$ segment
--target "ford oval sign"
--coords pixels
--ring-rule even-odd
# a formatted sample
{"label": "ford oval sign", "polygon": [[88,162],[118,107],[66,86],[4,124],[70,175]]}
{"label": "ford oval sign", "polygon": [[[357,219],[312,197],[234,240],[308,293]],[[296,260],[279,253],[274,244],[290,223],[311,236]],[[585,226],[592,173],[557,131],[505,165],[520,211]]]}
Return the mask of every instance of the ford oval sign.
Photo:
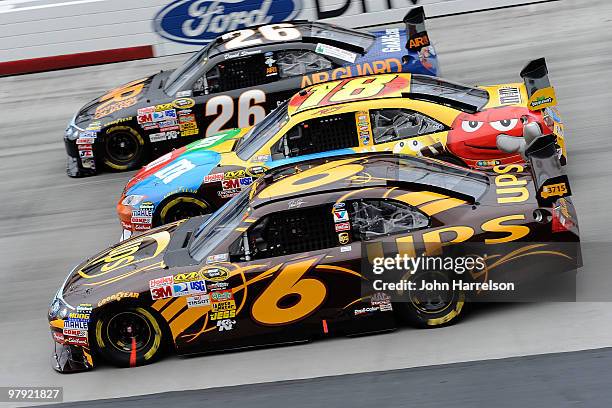
{"label": "ford oval sign", "polygon": [[156,16],[154,22],[155,31],[164,38],[177,42],[189,44],[206,44],[224,33],[257,25],[276,23],[293,19],[301,8],[301,0],[177,0],[164,7]]}

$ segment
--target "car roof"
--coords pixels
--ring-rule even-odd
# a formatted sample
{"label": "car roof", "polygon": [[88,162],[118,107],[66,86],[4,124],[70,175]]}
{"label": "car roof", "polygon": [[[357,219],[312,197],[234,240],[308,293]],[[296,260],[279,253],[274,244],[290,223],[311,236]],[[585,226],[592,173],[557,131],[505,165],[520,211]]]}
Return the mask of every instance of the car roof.
{"label": "car roof", "polygon": [[[301,37],[297,39],[289,41],[285,41],[285,43],[295,42],[300,43],[325,43],[330,45],[334,45],[364,54],[367,50],[363,44],[367,42],[372,43],[375,37],[371,34],[326,23],[320,22],[314,22],[303,20],[294,20],[283,23],[290,24],[301,33]],[[253,40],[257,41],[256,45],[245,46],[228,49],[224,47],[232,38],[226,34],[218,37],[212,42],[208,48],[208,56],[211,57],[219,55],[252,48],[259,48],[266,45],[280,44],[279,42],[267,40],[260,32],[255,29],[261,26],[247,27],[255,32],[249,38],[249,43],[253,45]],[[344,34],[342,37],[340,41],[338,34]],[[275,25],[273,24],[263,24],[266,25]]]}
{"label": "car roof", "polygon": [[[324,109],[353,103],[392,98],[400,98],[423,101],[451,107],[465,112],[474,113],[483,108],[488,100],[488,94],[486,90],[454,83],[438,78],[424,75],[405,73],[386,73],[360,76],[320,83],[301,90],[290,99],[288,106],[288,114],[291,116],[315,109]],[[483,95],[487,95],[487,99],[478,104],[472,104],[442,93],[435,87],[441,84],[455,87],[460,86],[472,92],[479,92]]]}
{"label": "car roof", "polygon": [[293,200],[300,197],[331,193],[337,195],[338,200],[347,194],[347,190],[357,190],[378,187],[397,187],[401,186],[414,190],[438,191],[454,197],[460,198],[468,202],[475,202],[483,196],[489,185],[489,176],[481,172],[457,166],[434,159],[397,155],[390,152],[376,152],[319,158],[295,163],[272,169],[254,183],[251,193],[252,207],[257,208],[273,202]]}

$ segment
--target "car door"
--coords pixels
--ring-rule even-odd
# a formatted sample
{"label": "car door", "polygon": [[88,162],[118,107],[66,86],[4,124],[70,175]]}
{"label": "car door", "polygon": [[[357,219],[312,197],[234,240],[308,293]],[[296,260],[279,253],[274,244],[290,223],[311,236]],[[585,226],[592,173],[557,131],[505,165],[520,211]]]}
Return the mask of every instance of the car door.
{"label": "car door", "polygon": [[272,110],[299,90],[302,74],[331,69],[334,65],[330,60],[311,51],[299,48],[281,49],[276,45],[233,53],[226,53],[212,58],[200,72],[192,87],[192,93],[197,107],[194,113],[201,136],[209,136],[222,130],[238,127],[243,128],[257,124]]}
{"label": "car door", "polygon": [[416,154],[430,155],[432,149],[442,153],[446,140],[446,135],[450,127],[422,112],[410,109],[392,107],[394,108],[372,109],[369,113],[369,124],[371,128],[373,142],[378,150],[391,150],[396,153],[418,155]]}
{"label": "car door", "polygon": [[355,117],[355,111],[339,114],[312,118],[296,124],[291,128],[271,146],[270,153],[274,165],[281,165],[296,158],[303,160],[314,158],[324,155],[345,154],[355,153],[353,149],[360,146]]}

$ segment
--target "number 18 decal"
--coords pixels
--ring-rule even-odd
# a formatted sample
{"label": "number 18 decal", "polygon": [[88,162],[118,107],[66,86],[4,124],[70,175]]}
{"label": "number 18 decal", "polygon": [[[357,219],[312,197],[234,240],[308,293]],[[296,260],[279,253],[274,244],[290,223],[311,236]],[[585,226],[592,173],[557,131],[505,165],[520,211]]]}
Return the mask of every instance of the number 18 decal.
{"label": "number 18 decal", "polygon": [[[266,103],[266,95],[262,90],[257,89],[247,91],[241,94],[238,100],[237,105],[238,114],[237,121],[237,127],[242,128],[253,126],[262,120],[266,115],[266,110],[260,104]],[[229,121],[233,118],[235,109],[234,104],[234,100],[229,95],[219,95],[213,97],[207,101],[205,108],[205,116],[216,116],[209,125],[206,131],[206,137],[216,133],[226,128]]]}

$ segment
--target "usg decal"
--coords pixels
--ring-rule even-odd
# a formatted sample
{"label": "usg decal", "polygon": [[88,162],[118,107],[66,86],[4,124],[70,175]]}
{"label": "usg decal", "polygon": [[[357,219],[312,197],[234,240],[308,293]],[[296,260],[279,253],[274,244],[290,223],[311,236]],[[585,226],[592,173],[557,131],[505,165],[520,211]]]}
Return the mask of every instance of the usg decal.
{"label": "usg decal", "polygon": [[204,44],[208,43],[223,33],[258,25],[276,23],[293,19],[301,9],[301,0],[177,0],[164,7],[154,18],[154,29],[161,36],[172,41],[190,44]]}

